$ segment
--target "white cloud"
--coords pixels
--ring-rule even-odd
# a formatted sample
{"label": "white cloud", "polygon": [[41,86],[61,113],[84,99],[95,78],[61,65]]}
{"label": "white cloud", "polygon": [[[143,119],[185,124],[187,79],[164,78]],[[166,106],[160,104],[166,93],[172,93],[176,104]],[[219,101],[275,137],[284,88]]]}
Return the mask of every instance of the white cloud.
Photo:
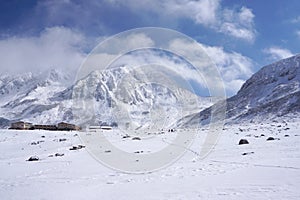
{"label": "white cloud", "polygon": [[[108,44],[115,44],[115,46],[103,46],[101,54],[96,54],[90,57],[88,61],[84,61],[88,55],[85,51],[85,47],[89,52],[95,44],[94,39],[88,38],[76,31],[62,27],[54,27],[43,30],[38,36],[32,37],[11,37],[0,41],[0,67],[1,73],[9,73],[40,72],[53,68],[60,69],[65,69],[65,71],[69,71],[76,72],[83,62],[86,65],[90,65],[89,70],[83,74],[86,75],[91,72],[91,70],[99,69],[99,64],[106,66],[112,59],[116,57],[118,53],[123,53],[142,46],[149,47],[153,46],[153,41],[144,34],[131,34],[124,38],[114,37],[115,42],[111,42]],[[105,44],[106,37],[99,38],[96,38],[97,43],[100,41]],[[103,63],[99,63],[100,60]]]}
{"label": "white cloud", "polygon": [[[76,71],[87,56],[83,51],[81,47],[86,45],[87,38],[75,31],[61,27],[53,27],[45,30],[39,36],[35,37],[20,38],[14,37],[0,41],[0,66],[1,72],[20,73],[28,71],[42,71],[49,68],[58,68]],[[229,95],[235,94],[242,84],[252,73],[253,62],[250,59],[236,52],[227,52],[221,47],[214,47],[208,46],[194,42],[176,39],[167,45],[168,49],[173,50],[187,60],[195,63],[202,68],[202,74],[205,80],[200,78],[193,70],[188,70],[187,66],[183,63],[162,55],[159,59],[153,55],[147,54],[143,54],[133,59],[129,56],[124,58],[131,59],[132,63],[140,64],[147,60],[152,62],[157,60],[157,64],[167,66],[171,69],[175,66],[178,74],[188,79],[192,79],[199,82],[202,86],[206,84],[214,85],[216,82],[216,73],[221,74],[224,81],[225,87]],[[84,68],[80,73],[85,75],[92,70],[99,69],[99,65],[106,66],[123,52],[119,52],[118,49],[126,52],[135,48],[146,47],[155,47],[154,42],[147,35],[139,33],[129,35],[121,40],[116,37],[115,46],[107,46],[103,45],[103,51],[97,52],[84,62],[84,65],[89,65],[86,72]],[[219,72],[209,68],[204,68],[212,61],[217,65]],[[203,52],[195,51],[199,46],[206,51]],[[205,52],[209,55],[210,59],[205,56]]]}
{"label": "white cloud", "polygon": [[[201,72],[204,76],[206,80],[207,84],[215,84],[216,71],[206,72],[210,69],[204,67],[210,62],[205,57],[205,53],[209,56],[210,60],[216,65],[223,80],[224,85],[227,93],[230,96],[234,94],[239,90],[242,85],[253,73],[252,68],[253,70],[254,65],[253,61],[249,58],[238,53],[234,52],[227,52],[221,47],[212,46],[208,46],[203,44],[195,44],[187,43],[181,40],[176,40],[170,44],[171,48],[178,49],[182,49],[182,55],[187,54],[190,58],[191,62],[195,61],[196,65],[200,62],[199,66],[203,65],[203,68]],[[196,45],[200,45],[204,51],[202,55],[195,54]]]}
{"label": "white cloud", "polygon": [[233,23],[224,23],[221,27],[220,32],[222,32],[235,37],[237,38],[244,39],[251,42],[254,40],[255,35],[253,31],[245,28],[239,27]]}
{"label": "white cloud", "polygon": [[124,32],[120,35],[114,35],[113,37],[109,38],[109,42],[106,42],[105,39],[101,45],[101,48],[98,48],[98,51],[101,50],[104,52],[119,52],[121,51],[126,52],[133,49],[145,47],[151,47],[155,44],[154,43],[150,37],[143,33],[131,33],[135,31],[132,31],[128,32]]}
{"label": "white cloud", "polygon": [[220,28],[220,32],[222,32],[235,37],[238,38],[244,39],[251,42],[255,39],[256,32],[254,28],[254,17],[255,17],[251,10],[245,7],[243,7],[238,11],[237,11],[225,9],[223,13],[224,18],[224,22],[221,24]]}
{"label": "white cloud", "polygon": [[227,52],[221,47],[214,47],[203,45],[202,46],[209,56],[219,69],[224,82],[225,87],[228,94],[234,94],[239,90],[242,85],[253,73],[252,69],[253,69],[254,65],[253,61],[249,58],[238,53],[234,52]]}
{"label": "white cloud", "polygon": [[221,72],[226,79],[232,79],[233,77],[238,78],[248,78],[253,73],[252,70],[253,63],[252,63],[251,59],[240,54],[235,52],[230,53],[225,51],[222,47],[214,47],[203,45],[202,46],[205,50],[214,63],[222,70]]}
{"label": "white cloud", "polygon": [[81,78],[87,75],[91,72],[97,70],[103,70],[116,60],[121,56],[129,52],[137,49],[154,47],[154,41],[144,33],[139,33],[125,32],[120,35],[116,35],[112,37],[103,39],[91,52],[84,61],[81,66],[78,72],[79,78]]}
{"label": "white cloud", "polygon": [[113,0],[106,0],[113,6],[123,6],[130,8],[132,12],[147,12],[151,11],[157,14],[161,17],[176,19],[181,18],[188,18],[192,20],[196,23],[212,29],[219,32],[241,39],[251,42],[254,41],[256,35],[256,31],[254,27],[254,20],[255,16],[250,8],[242,7],[239,9],[225,9],[221,7],[221,0],[200,0],[196,1],[192,0],[178,0],[162,1],[142,0],[144,1],[130,0],[119,1]]}
{"label": "white cloud", "polygon": [[[87,1],[79,0],[75,2],[66,0],[67,1],[39,1],[35,9],[38,14],[33,18],[34,26],[41,23],[45,26],[51,27],[60,24],[66,24],[71,26],[88,34],[93,32],[110,33],[116,30],[120,31],[119,23],[124,23],[124,25],[131,24],[127,27],[138,26],[147,24],[159,26],[176,27],[181,21],[180,19],[191,19],[195,24],[200,25],[220,33],[234,37],[243,40],[251,42],[255,41],[256,32],[254,24],[254,20],[255,16],[250,8],[244,7],[224,8],[222,5],[222,0],[167,0],[169,1],[159,0],[154,1],[152,0],[101,0],[103,1],[93,0]],[[120,16],[127,16],[136,18],[133,21],[138,23],[133,23],[125,18],[119,19],[119,15],[114,13],[120,13]],[[43,20],[35,20],[40,18]]]}
{"label": "white cloud", "polygon": [[21,73],[29,71],[43,71],[50,68],[57,68],[69,70],[76,70],[86,55],[82,52],[81,47],[85,45],[85,39],[80,33],[61,27],[54,27],[52,28],[48,28],[42,32],[38,37],[13,37],[0,41],[0,66],[1,72],[16,73]]}
{"label": "white cloud", "polygon": [[[165,66],[170,72],[175,70],[178,75],[185,80],[192,80],[199,83],[199,87],[206,88],[206,86],[214,87],[215,91],[222,89],[222,85],[216,85],[220,83],[219,74],[223,80],[223,81],[227,95],[231,96],[236,93],[244,82],[246,80],[253,74],[252,70],[254,65],[251,59],[235,52],[227,52],[221,47],[214,47],[194,42],[190,40],[175,39],[162,49],[167,49],[171,52],[177,54],[195,66],[200,67],[196,70],[188,66],[187,63],[173,56],[164,54],[160,52],[156,52],[148,49],[140,50],[133,52],[134,53],[121,56],[111,52],[118,52],[115,47],[109,46],[108,49],[112,54],[108,54],[101,51],[91,56],[84,65],[91,70],[86,71],[82,71],[85,75],[92,70],[99,69],[99,67],[102,69],[110,63],[114,66],[119,66],[128,65],[132,67],[135,66],[154,64],[161,66]],[[119,44],[125,48],[134,41],[144,41],[144,45],[155,45],[151,39],[142,34],[133,34],[125,37],[126,39],[122,41],[117,39],[114,43]],[[214,63],[217,68],[212,67]],[[203,50],[204,51],[199,51],[199,47]],[[134,45],[128,49],[136,47]]]}
{"label": "white cloud", "polygon": [[168,11],[169,9],[170,14],[177,15],[182,15],[192,19],[198,24],[209,25],[215,24],[217,20],[217,16],[216,15],[220,5],[219,0],[205,0],[195,1],[186,0],[182,1],[174,1],[171,3],[165,4],[165,9],[166,7]]}
{"label": "white cloud", "polygon": [[197,23],[206,25],[210,25],[216,23],[216,13],[219,8],[220,4],[220,0],[201,0],[197,1],[189,0],[177,0],[161,1],[145,0],[141,1],[137,0],[126,0],[122,1],[114,0],[105,0],[113,6],[124,7],[130,8],[132,12],[150,12],[148,11],[154,12],[160,15],[165,17],[178,18],[185,17],[193,19]]}
{"label": "white cloud", "polygon": [[287,58],[293,55],[293,54],[290,50],[274,46],[268,48],[263,50],[264,53],[268,55],[269,55],[269,59],[273,61],[277,61],[282,59]]}

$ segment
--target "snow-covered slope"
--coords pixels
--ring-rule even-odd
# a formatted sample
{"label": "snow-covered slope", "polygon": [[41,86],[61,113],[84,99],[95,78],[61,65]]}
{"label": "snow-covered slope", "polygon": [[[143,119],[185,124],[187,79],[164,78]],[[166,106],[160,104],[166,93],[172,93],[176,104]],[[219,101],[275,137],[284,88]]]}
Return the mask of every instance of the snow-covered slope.
{"label": "snow-covered slope", "polygon": [[[116,122],[125,124],[127,121],[120,122],[125,118],[131,119],[135,128],[148,125],[155,119],[160,123],[162,116],[154,116],[154,113],[163,113],[165,118],[164,123],[170,124],[195,110],[199,111],[210,106],[215,102],[215,98],[205,97],[198,97],[191,92],[183,88],[179,88],[174,91],[167,88],[160,84],[142,82],[138,76],[130,77],[130,81],[144,83],[137,87],[126,80],[126,67],[121,67],[103,72],[95,71],[80,80],[76,81],[73,85],[69,84],[72,80],[66,73],[58,70],[52,70],[46,73],[29,73],[12,76],[4,75],[0,77],[0,127],[8,127],[9,121],[22,120],[40,124],[54,124],[63,121],[74,123],[83,124],[79,114],[74,113],[74,97],[77,95],[82,96],[91,102],[92,108],[92,122],[90,118],[89,124],[110,123]],[[115,115],[118,111],[128,116],[117,115],[117,120]],[[185,99],[183,104],[180,100]]]}
{"label": "snow-covered slope", "polygon": [[[236,95],[228,99],[227,100],[227,110],[226,117],[228,122],[233,123],[243,121],[256,121],[276,118],[287,115],[292,115],[300,112],[300,54],[292,57],[282,60],[264,67],[256,73],[248,80],[244,83],[242,87]],[[190,115],[180,120],[180,124],[191,125],[203,122],[210,117],[211,109],[210,107],[202,112]],[[214,106],[220,106],[222,102],[221,102]]]}
{"label": "snow-covered slope", "polygon": [[[205,97],[200,97],[185,89],[179,87],[173,90],[161,84],[145,80],[141,77],[135,74],[130,73],[130,77],[128,77],[128,70],[126,66],[120,67],[105,71],[94,71],[84,78],[78,81],[71,87],[57,94],[51,99],[54,101],[64,101],[73,99],[73,119],[74,123],[83,124],[99,124],[103,123],[123,125],[130,124],[131,128],[137,129],[155,124],[159,127],[158,123],[172,124],[177,120],[195,110],[199,111],[210,106],[215,102],[215,98]],[[80,104],[79,108],[82,112],[82,107],[89,107],[82,113],[76,113],[76,104]],[[85,102],[89,102],[89,105],[80,105],[82,99]],[[84,118],[79,117],[84,116]]]}
{"label": "snow-covered slope", "polygon": [[[209,131],[205,129],[201,134],[197,134],[194,142],[181,159],[164,169],[152,173],[138,174],[123,173],[106,167],[91,156],[85,148],[77,150],[68,150],[83,143],[75,132],[70,133],[51,131],[30,131],[0,130],[0,189],[1,199],[10,200],[38,200],[42,199],[49,200],[55,199],[60,200],[70,199],[75,200],[80,199],[97,200],[126,200],[145,199],[149,200],[164,199],[178,199],[247,200],[252,199],[256,200],[277,199],[299,200],[300,175],[299,171],[300,157],[300,142],[299,131],[300,122],[281,122],[261,125],[261,124],[236,125],[226,126],[211,154],[203,160],[197,154],[202,147],[204,137]],[[143,140],[132,140],[132,138],[124,138],[114,130],[102,133],[117,146],[131,153],[138,151],[140,155],[155,152],[171,140],[170,136],[178,133],[173,133],[160,134]],[[238,145],[240,139],[247,139],[250,144]],[[25,161],[32,156],[37,156],[39,161]],[[109,149],[103,149],[103,154],[112,155]],[[267,141],[267,137],[273,137],[274,140]],[[190,130],[186,130],[187,135]]]}
{"label": "snow-covered slope", "polygon": [[[57,102],[52,102],[50,98],[58,92],[63,91],[71,81],[71,78],[61,71],[55,69],[46,72],[33,74],[31,72],[19,75],[10,76],[4,75],[0,77],[0,117],[2,117],[11,120],[32,120],[37,123],[40,122],[50,122],[53,120],[49,117],[42,116],[42,114],[54,108],[58,107]],[[0,123],[0,126],[4,127],[7,126],[7,123]]]}

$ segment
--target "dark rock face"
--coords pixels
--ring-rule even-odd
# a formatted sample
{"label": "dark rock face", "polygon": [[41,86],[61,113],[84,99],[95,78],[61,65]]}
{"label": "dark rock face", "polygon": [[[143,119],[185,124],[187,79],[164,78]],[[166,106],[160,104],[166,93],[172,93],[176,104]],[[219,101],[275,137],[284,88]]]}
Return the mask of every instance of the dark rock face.
{"label": "dark rock face", "polygon": [[272,137],[268,137],[267,140],[267,141],[271,141],[276,139]]}
{"label": "dark rock face", "polygon": [[248,140],[244,139],[242,139],[239,141],[239,145],[248,144],[249,144]]}

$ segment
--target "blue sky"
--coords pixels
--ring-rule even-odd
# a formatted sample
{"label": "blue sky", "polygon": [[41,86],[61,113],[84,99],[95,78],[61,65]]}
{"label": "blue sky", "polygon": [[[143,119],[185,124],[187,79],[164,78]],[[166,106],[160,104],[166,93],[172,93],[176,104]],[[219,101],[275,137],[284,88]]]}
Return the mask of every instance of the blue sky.
{"label": "blue sky", "polygon": [[216,64],[225,71],[235,73],[227,73],[224,79],[228,82],[229,94],[235,93],[244,81],[261,67],[272,62],[299,53],[300,41],[300,0],[290,0],[286,1],[278,0],[201,0],[197,1],[187,0],[171,0],[167,1],[147,0],[92,0],[88,1],[80,0],[56,0],[50,1],[46,0],[36,1],[32,0],[20,1],[14,0],[8,1],[0,0],[0,68],[3,73],[33,71],[49,67],[66,68],[76,68],[83,60],[89,51],[100,41],[110,36],[129,29],[149,26],[169,28],[179,31],[198,41],[212,58],[216,59]]}

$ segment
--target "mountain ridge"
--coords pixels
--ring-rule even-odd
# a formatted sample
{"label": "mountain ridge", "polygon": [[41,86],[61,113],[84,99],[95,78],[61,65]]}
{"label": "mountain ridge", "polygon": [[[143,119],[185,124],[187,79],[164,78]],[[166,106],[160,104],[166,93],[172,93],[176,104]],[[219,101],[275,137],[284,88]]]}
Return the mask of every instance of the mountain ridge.
{"label": "mountain ridge", "polygon": [[[22,120],[38,124],[55,124],[61,121],[73,123],[81,123],[74,113],[74,98],[77,94],[82,95],[86,98],[91,100],[97,120],[89,123],[94,123],[98,124],[103,122],[110,123],[114,122],[109,112],[118,105],[125,105],[126,112],[138,123],[137,127],[146,122],[142,120],[146,116],[151,117],[151,109],[162,104],[171,108],[176,106],[176,99],[170,90],[159,85],[143,83],[140,87],[130,91],[131,85],[125,81],[126,84],[119,84],[120,76],[125,74],[126,69],[121,68],[110,71],[102,71],[104,72],[95,71],[71,85],[66,87],[65,81],[70,82],[70,77],[65,75],[63,72],[55,70],[42,74],[37,74],[27,73],[23,75],[7,76],[0,77],[0,90],[4,91],[0,96],[0,111],[2,119],[0,122],[0,127],[7,127],[10,121]],[[209,97],[199,97],[186,90],[179,89],[174,92],[182,99],[188,96],[186,106],[184,110],[184,115],[191,110],[199,110],[211,105],[215,100]],[[134,76],[129,79],[134,82],[141,82],[141,80],[137,80],[138,76]],[[201,105],[195,105],[200,101]],[[198,98],[202,99],[197,102]]]}
{"label": "mountain ridge", "polygon": [[[237,93],[237,94],[227,99],[226,102],[220,102],[216,104],[226,104],[226,122],[228,123],[249,122],[279,118],[283,116],[292,115],[300,112],[300,54],[293,56],[262,67],[259,71],[254,74],[245,82]],[[210,107],[200,112],[185,117],[177,122],[180,126],[191,126],[199,124],[206,124],[210,121],[209,118],[213,107]]]}
{"label": "mountain ridge", "polygon": [[[158,112],[164,113],[170,117],[172,112],[178,117],[178,112],[173,108],[178,108],[178,98],[184,99],[185,103],[182,109],[182,116],[179,120],[175,117],[167,123],[173,122],[180,126],[192,126],[198,124],[205,124],[209,123],[211,115],[212,105],[216,108],[222,108],[222,101],[214,105],[218,98],[208,97],[197,97],[189,91],[180,88],[175,91],[171,91],[157,84],[143,84],[137,88],[131,89],[135,85],[129,82],[119,83],[127,70],[125,66],[109,71],[105,71],[101,72],[95,71],[83,78],[68,86],[64,83],[70,82],[71,77],[58,70],[52,70],[48,73],[40,74],[27,73],[22,76],[18,75],[12,76],[4,75],[0,76],[0,127],[7,127],[10,121],[21,120],[29,121],[35,123],[47,123],[54,124],[61,121],[79,123],[74,114],[73,101],[74,94],[84,94],[85,98],[91,99],[94,107],[92,111],[95,112],[96,121],[89,123],[115,122],[110,113],[112,109],[118,109],[119,115],[135,120],[137,128],[149,122],[149,116],[151,119],[151,109]],[[300,54],[286,59],[284,59],[263,67],[246,81],[236,95],[231,97],[226,100],[226,119],[227,123],[234,123],[244,121],[258,121],[262,119],[269,119],[276,118],[290,114],[300,112]],[[134,73],[130,75],[129,80],[135,82],[141,82],[139,77]],[[160,105],[165,105],[164,109],[159,108]],[[221,112],[221,110],[216,109],[216,113]],[[199,102],[204,104],[198,106]],[[158,118],[163,116],[153,116]]]}

